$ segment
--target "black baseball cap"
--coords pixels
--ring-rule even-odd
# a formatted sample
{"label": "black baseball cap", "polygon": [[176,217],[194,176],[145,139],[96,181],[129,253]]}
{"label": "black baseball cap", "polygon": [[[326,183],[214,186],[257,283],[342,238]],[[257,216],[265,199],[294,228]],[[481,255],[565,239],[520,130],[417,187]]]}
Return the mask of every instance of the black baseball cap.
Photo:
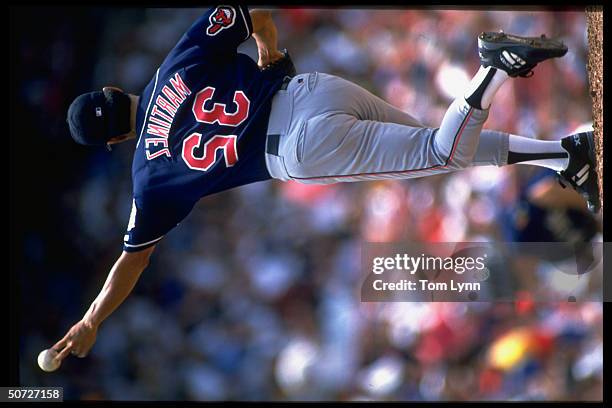
{"label": "black baseball cap", "polygon": [[131,102],[129,96],[121,91],[107,88],[102,91],[98,91],[82,94],[73,101],[68,110],[67,120],[72,138],[79,144],[94,146],[103,146],[113,137],[125,134],[131,131],[130,115]]}

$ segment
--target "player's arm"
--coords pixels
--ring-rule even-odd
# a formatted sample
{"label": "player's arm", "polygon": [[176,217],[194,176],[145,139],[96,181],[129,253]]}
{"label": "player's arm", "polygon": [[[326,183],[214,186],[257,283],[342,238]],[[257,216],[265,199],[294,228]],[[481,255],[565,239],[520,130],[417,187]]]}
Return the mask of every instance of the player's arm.
{"label": "player's arm", "polygon": [[278,50],[277,35],[277,29],[272,18],[272,14],[269,10],[256,9],[249,12],[253,28],[253,32],[252,35],[256,42],[259,56],[258,65],[262,68],[285,56]]}
{"label": "player's arm", "polygon": [[95,343],[98,327],[130,294],[144,269],[148,266],[150,256],[156,246],[151,246],[141,251],[135,252],[123,252],[113,266],[100,292],[82,319],[74,325],[62,339],[54,345],[53,349],[60,353],[58,357],[60,361],[68,356],[71,352],[79,357],[84,357]]}
{"label": "player's arm", "polygon": [[[98,328],[103,321],[116,310],[119,306],[130,294],[144,269],[148,266],[150,257],[157,243],[182,220],[186,217],[193,207],[196,201],[180,201],[174,196],[161,192],[156,191],[148,194],[139,194],[134,198],[127,229],[124,239],[123,252],[112,267],[100,292],[81,320],[74,325],[63,338],[51,348],[60,353],[58,357],[60,361],[72,352],[79,357],[84,357],[89,351],[95,342]],[[165,197],[171,197],[173,201],[165,201]]]}

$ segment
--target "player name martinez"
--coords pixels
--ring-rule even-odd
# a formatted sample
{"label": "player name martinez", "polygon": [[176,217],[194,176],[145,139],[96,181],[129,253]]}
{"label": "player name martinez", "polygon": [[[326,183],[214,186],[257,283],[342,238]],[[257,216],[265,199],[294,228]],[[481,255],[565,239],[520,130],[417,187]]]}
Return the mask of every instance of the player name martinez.
{"label": "player name martinez", "polygon": [[[157,97],[149,113],[146,125],[145,148],[147,160],[152,160],[160,156],[172,157],[168,146],[168,136],[175,116],[182,103],[186,100],[191,91],[186,85],[177,71],[163,87],[160,94]],[[161,149],[151,153],[150,146],[161,147]]]}
{"label": "player name martinez", "polygon": [[377,291],[415,291],[419,290],[424,291],[448,291],[460,293],[466,291],[480,291],[481,287],[479,282],[457,282],[451,279],[450,282],[431,282],[428,280],[424,280],[413,281],[404,279],[394,282],[385,282],[381,280],[375,280],[373,283],[373,289]]}

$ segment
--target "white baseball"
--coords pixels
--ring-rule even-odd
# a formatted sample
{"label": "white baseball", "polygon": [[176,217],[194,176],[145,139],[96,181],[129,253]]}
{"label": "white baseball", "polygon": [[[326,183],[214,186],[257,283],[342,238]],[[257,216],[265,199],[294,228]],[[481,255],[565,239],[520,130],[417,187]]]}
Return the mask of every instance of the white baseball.
{"label": "white baseball", "polygon": [[60,361],[56,359],[58,352],[52,349],[46,349],[39,354],[37,359],[39,367],[44,371],[49,372],[55,371],[61,365]]}

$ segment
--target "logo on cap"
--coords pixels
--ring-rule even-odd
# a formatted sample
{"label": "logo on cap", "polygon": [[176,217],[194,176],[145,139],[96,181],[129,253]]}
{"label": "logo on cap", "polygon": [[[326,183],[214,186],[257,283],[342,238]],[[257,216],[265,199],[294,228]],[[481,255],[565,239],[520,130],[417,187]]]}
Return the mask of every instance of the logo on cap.
{"label": "logo on cap", "polygon": [[102,108],[100,107],[96,107],[95,110],[96,117],[101,117],[102,115]]}
{"label": "logo on cap", "polygon": [[233,7],[229,6],[218,6],[215,11],[211,14],[209,18],[210,24],[207,28],[206,32],[208,36],[213,36],[217,34],[224,29],[231,27],[234,24],[235,20],[236,13]]}

